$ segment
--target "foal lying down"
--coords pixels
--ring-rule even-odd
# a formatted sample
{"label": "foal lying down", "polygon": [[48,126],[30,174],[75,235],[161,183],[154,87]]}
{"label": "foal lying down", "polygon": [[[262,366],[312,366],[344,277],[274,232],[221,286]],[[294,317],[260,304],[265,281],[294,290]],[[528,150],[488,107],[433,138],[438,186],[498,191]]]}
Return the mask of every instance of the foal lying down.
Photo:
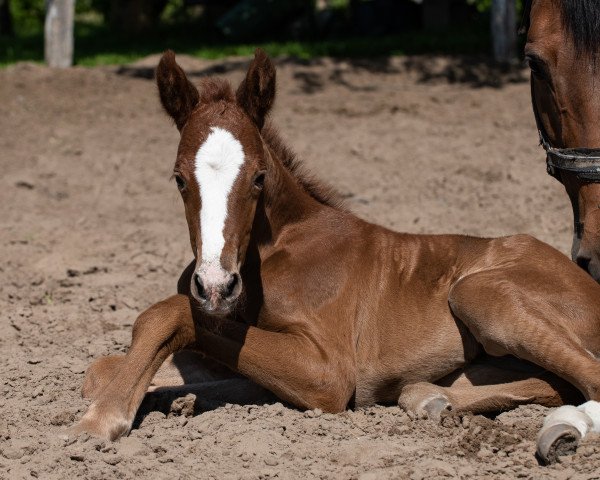
{"label": "foal lying down", "polygon": [[333,193],[306,175],[265,119],[275,99],[275,69],[268,57],[258,50],[245,78],[235,93],[225,81],[209,78],[197,89],[187,78],[171,51],[165,52],[156,71],[161,103],[182,134],[173,172],[184,203],[194,261],[181,276],[178,294],[159,302],[140,315],[134,325],[131,345],[127,355],[101,358],[89,368],[82,393],[93,402],[75,429],[114,440],[130,431],[137,410],[157,371],[170,354],[189,348],[247,377],[298,408],[319,408],[330,413],[378,402],[395,402],[411,413],[436,419],[447,412],[487,412],[512,408],[529,402],[555,407],[582,396],[588,401],[581,406],[556,409],[547,419],[538,443],[539,455],[550,462],[590,431],[600,429],[600,349],[600,285],[558,251],[528,236],[485,239],[454,235],[415,235],[398,233],[362,220],[340,206]]}

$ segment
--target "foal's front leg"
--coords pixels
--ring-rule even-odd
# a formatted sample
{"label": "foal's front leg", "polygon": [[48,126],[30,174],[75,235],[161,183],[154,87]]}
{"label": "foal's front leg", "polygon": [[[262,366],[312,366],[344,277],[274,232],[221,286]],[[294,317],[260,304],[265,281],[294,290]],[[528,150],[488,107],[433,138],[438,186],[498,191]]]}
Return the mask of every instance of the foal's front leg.
{"label": "foal's front leg", "polygon": [[326,347],[318,344],[314,339],[319,335],[306,335],[299,332],[274,332],[228,320],[223,320],[217,334],[207,330],[197,329],[197,344],[203,352],[272,392],[280,398],[298,407],[312,409],[317,408],[333,413],[342,411],[346,408],[355,389],[355,367],[353,353],[342,344],[337,344],[332,341]]}
{"label": "foal's front leg", "polygon": [[119,359],[116,371],[107,372],[112,378],[104,377],[99,380],[98,385],[107,385],[101,390],[96,389],[93,396],[93,402],[86,413],[74,428],[75,432],[87,432],[97,436],[113,440],[129,432],[136,413],[155,374],[163,362],[172,353],[180,350],[195,342],[194,324],[188,296],[175,295],[151,307],[140,315],[134,324],[131,345],[127,354]]}

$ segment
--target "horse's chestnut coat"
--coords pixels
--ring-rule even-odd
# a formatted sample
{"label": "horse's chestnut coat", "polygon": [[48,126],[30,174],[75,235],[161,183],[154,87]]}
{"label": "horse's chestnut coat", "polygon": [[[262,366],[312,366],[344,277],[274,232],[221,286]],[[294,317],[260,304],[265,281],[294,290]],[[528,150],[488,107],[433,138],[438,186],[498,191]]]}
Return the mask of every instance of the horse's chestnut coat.
{"label": "horse's chestnut coat", "polygon": [[[416,415],[438,418],[448,410],[486,412],[533,402],[554,407],[581,395],[590,400],[600,400],[600,364],[594,356],[600,354],[600,285],[558,251],[526,235],[489,239],[453,235],[417,235],[398,233],[362,220],[343,208],[332,191],[305,174],[294,157],[265,118],[275,98],[275,69],[265,54],[259,50],[236,94],[226,82],[205,78],[197,91],[167,51],[156,73],[162,103],[182,133],[173,173],[178,177],[195,259],[179,280],[179,293],[147,309],[135,322],[131,346],[126,356],[98,360],[87,373],[85,392],[94,402],[76,428],[113,439],[127,433],[151,380],[167,356],[189,347],[243,375],[299,408],[317,408],[338,413],[349,406],[396,402]],[[230,305],[222,292],[207,302],[193,279],[202,271],[208,284],[221,275],[239,273],[241,290]],[[222,194],[226,182],[226,200],[204,190],[215,189]],[[233,171],[224,176],[209,170],[224,167]],[[205,186],[202,182],[224,182]]]}

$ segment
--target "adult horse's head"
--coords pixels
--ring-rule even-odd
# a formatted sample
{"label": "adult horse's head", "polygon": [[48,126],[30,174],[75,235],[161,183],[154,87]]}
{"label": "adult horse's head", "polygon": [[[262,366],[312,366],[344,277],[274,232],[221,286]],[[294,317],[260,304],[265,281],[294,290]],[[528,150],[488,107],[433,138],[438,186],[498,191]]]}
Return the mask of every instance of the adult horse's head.
{"label": "adult horse's head", "polygon": [[596,0],[531,0],[528,6],[530,10],[526,16],[527,34],[525,57],[531,68],[532,101],[542,141],[548,153],[548,168],[550,173],[563,183],[572,203],[575,222],[572,250],[572,258],[600,282],[600,159],[600,118],[600,2]]}
{"label": "adult horse's head", "polygon": [[215,80],[204,80],[199,90],[188,80],[184,72],[175,61],[175,54],[169,50],[164,54],[157,68],[156,76],[162,105],[174,121],[181,135],[174,171],[174,175],[184,203],[191,244],[196,260],[195,270],[191,282],[191,293],[205,312],[220,315],[230,313],[242,290],[241,267],[244,262],[256,209],[265,178],[267,148],[263,144],[260,132],[275,96],[275,68],[264,52],[258,51],[238,91],[234,94],[227,82]]}

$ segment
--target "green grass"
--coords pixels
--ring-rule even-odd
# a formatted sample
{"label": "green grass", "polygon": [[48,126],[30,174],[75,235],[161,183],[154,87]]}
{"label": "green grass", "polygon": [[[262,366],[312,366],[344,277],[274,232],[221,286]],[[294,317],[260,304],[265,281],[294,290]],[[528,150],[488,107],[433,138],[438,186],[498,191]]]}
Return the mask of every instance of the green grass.
{"label": "green grass", "polygon": [[[456,54],[485,54],[489,52],[490,44],[488,33],[484,27],[472,28],[456,28],[442,32],[408,32],[398,35],[378,37],[355,37],[332,39],[320,41],[274,41],[252,44],[228,43],[203,40],[198,28],[191,25],[179,26],[165,26],[152,32],[134,37],[118,36],[101,26],[78,22],[75,31],[75,64],[86,66],[129,63],[147,55],[171,48],[177,52],[208,59],[215,59],[227,56],[240,56],[251,55],[256,47],[260,46],[273,56],[291,56],[303,59],[309,59],[322,56],[343,57],[378,57],[394,55],[431,53]],[[12,39],[0,38],[0,67],[20,61],[43,62],[43,32],[30,31]]]}

